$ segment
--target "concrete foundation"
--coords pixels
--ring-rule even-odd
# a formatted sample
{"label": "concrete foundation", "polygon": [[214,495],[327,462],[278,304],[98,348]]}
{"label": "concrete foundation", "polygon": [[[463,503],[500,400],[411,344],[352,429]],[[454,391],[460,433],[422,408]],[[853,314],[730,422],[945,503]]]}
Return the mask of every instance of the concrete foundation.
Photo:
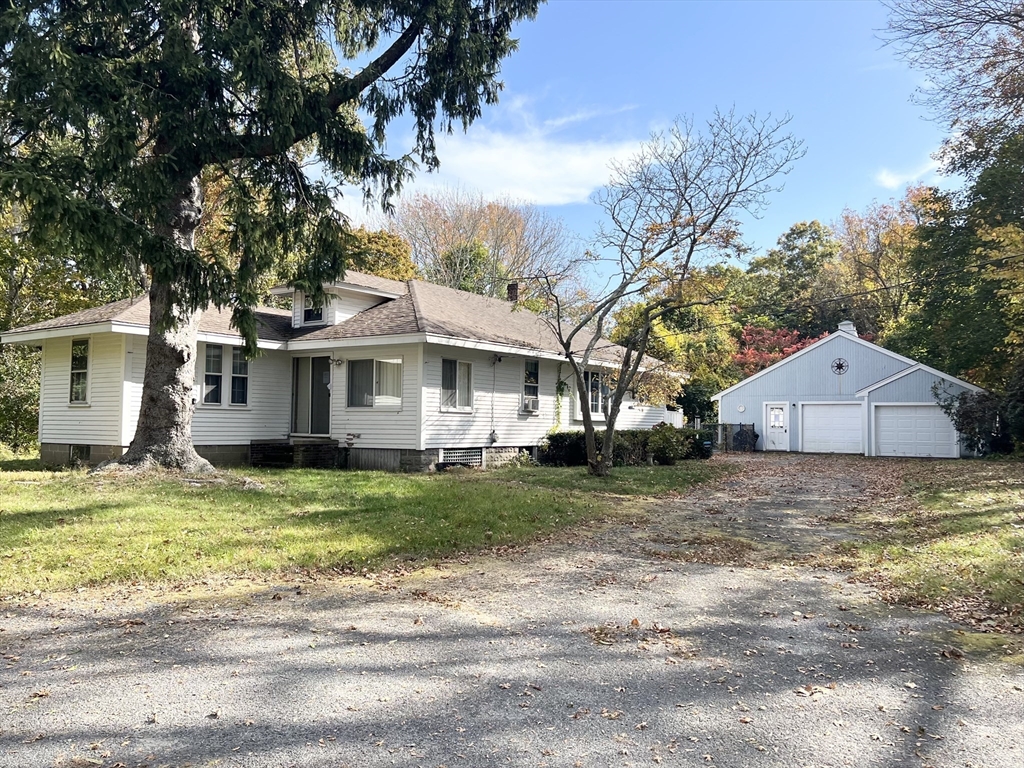
{"label": "concrete foundation", "polygon": [[52,467],[63,467],[79,465],[94,466],[104,461],[120,457],[128,448],[119,446],[85,444],[41,443],[40,448],[40,459],[45,466]]}
{"label": "concrete foundation", "polygon": [[[125,452],[128,446],[119,446],[88,444],[42,443],[40,447],[40,459],[46,467],[63,467],[79,465],[95,466],[105,461],[121,457]],[[216,466],[244,466],[249,464],[249,445],[196,445],[196,452]]]}
{"label": "concrete foundation", "polygon": [[198,454],[216,466],[247,466],[250,462],[250,451],[248,445],[196,445],[195,449]]}

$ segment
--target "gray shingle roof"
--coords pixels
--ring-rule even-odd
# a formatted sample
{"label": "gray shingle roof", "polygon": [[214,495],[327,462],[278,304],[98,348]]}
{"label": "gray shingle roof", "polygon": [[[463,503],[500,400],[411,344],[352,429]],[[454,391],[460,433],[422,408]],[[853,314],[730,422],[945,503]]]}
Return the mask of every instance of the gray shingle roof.
{"label": "gray shingle roof", "polygon": [[416,316],[411,296],[408,291],[402,296],[362,311],[342,323],[331,326],[315,326],[311,328],[290,329],[291,338],[295,340],[333,340],[349,338],[396,335],[422,332]]}
{"label": "gray shingle roof", "polygon": [[[258,335],[261,340],[280,342],[292,340],[325,341],[419,333],[504,345],[557,354],[563,353],[554,333],[540,316],[504,301],[417,280],[401,282],[350,271],[342,282],[399,295],[363,311],[336,325],[292,328],[290,311],[264,307],[257,309]],[[100,322],[115,321],[144,327],[148,325],[149,303],[146,296],[113,303],[9,331],[13,333],[81,326]],[[200,332],[239,336],[231,324],[231,312],[210,307],[201,317]],[[621,358],[622,347],[602,339],[591,354],[595,361],[618,362]],[[581,352],[591,337],[579,334],[573,351]],[[659,364],[655,359],[649,359],[648,366]]]}
{"label": "gray shingle roof", "polygon": [[399,281],[359,272],[349,269],[342,280],[336,281],[336,285],[348,284],[389,293],[404,294],[408,292],[407,282]]}
{"label": "gray shingle roof", "polygon": [[[120,301],[7,331],[4,335],[26,332],[83,326],[106,322],[115,322],[144,327],[149,325],[149,298],[145,296]],[[291,311],[261,306],[257,311],[258,338],[270,341],[286,341],[291,335]],[[232,325],[230,311],[210,307],[202,313],[199,329],[201,333],[213,333],[239,336],[238,332]]]}

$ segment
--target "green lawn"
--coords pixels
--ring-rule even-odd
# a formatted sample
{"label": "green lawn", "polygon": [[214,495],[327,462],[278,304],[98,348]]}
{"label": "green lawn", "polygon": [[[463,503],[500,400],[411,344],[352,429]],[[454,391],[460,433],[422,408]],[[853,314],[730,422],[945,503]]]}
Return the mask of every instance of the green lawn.
{"label": "green lawn", "polygon": [[906,491],[914,503],[873,510],[857,522],[867,525],[868,540],[850,548],[856,567],[881,574],[892,586],[895,597],[907,603],[940,607],[960,615],[982,614],[1000,617],[1000,625],[1024,627],[1024,463],[1007,461],[963,461],[959,462],[922,462],[908,471]]}
{"label": "green lawn", "polygon": [[648,495],[682,489],[716,474],[707,464],[657,468],[620,468],[608,479],[589,478],[582,469],[524,468],[482,473],[423,475],[302,470],[250,470],[222,473],[215,482],[192,482],[172,476],[139,480],[88,475],[83,472],[44,472],[14,461],[0,465],[0,594],[130,581],[191,581],[207,575],[284,571],[297,568],[320,570],[378,567],[398,560],[437,557],[465,551],[524,542],[576,523],[613,514],[619,507],[608,494]]}

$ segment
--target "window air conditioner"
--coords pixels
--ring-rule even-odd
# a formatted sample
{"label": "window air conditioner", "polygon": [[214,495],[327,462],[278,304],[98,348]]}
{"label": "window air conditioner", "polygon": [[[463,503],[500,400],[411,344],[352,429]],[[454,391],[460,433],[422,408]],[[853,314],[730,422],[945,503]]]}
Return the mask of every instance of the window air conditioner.
{"label": "window air conditioner", "polygon": [[533,397],[524,398],[523,405],[523,412],[534,413],[539,412],[539,398]]}

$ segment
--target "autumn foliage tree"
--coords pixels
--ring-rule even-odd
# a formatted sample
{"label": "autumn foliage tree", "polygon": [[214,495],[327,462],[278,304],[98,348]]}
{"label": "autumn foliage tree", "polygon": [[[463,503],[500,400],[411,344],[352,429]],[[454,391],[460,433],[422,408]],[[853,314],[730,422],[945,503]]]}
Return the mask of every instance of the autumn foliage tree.
{"label": "autumn foliage tree", "polygon": [[[590,473],[604,476],[610,471],[616,423],[624,397],[642,367],[656,323],[666,315],[691,305],[716,303],[718,296],[691,299],[686,285],[693,267],[727,260],[744,249],[737,219],[741,212],[757,215],[766,205],[779,180],[803,153],[801,143],[785,130],[789,121],[728,112],[718,112],[700,128],[690,119],[678,119],[667,132],[655,134],[635,156],[613,168],[612,181],[595,196],[605,215],[593,252],[596,260],[604,260],[607,277],[603,289],[572,297],[559,292],[555,278],[541,280],[550,301],[549,323],[565,354],[582,416]],[[592,355],[608,330],[615,312],[630,302],[639,307],[627,333],[620,335],[621,355],[600,414],[592,413],[590,391],[595,379],[586,371]],[[596,440],[595,417],[603,417],[604,434],[600,446]]]}
{"label": "autumn foliage tree", "polygon": [[739,367],[743,376],[748,377],[788,357],[815,342],[818,338],[801,338],[799,331],[787,329],[772,329],[746,325],[741,332],[739,343],[739,350],[733,357],[733,363]]}
{"label": "autumn foliage tree", "polygon": [[[22,210],[9,205],[0,211],[0,334],[11,328],[36,322],[130,296],[137,287],[126,275],[98,279],[83,272],[58,241],[42,247],[25,237]],[[0,349],[0,443],[18,450],[37,441],[40,361],[38,352],[24,346],[2,345]]]}

